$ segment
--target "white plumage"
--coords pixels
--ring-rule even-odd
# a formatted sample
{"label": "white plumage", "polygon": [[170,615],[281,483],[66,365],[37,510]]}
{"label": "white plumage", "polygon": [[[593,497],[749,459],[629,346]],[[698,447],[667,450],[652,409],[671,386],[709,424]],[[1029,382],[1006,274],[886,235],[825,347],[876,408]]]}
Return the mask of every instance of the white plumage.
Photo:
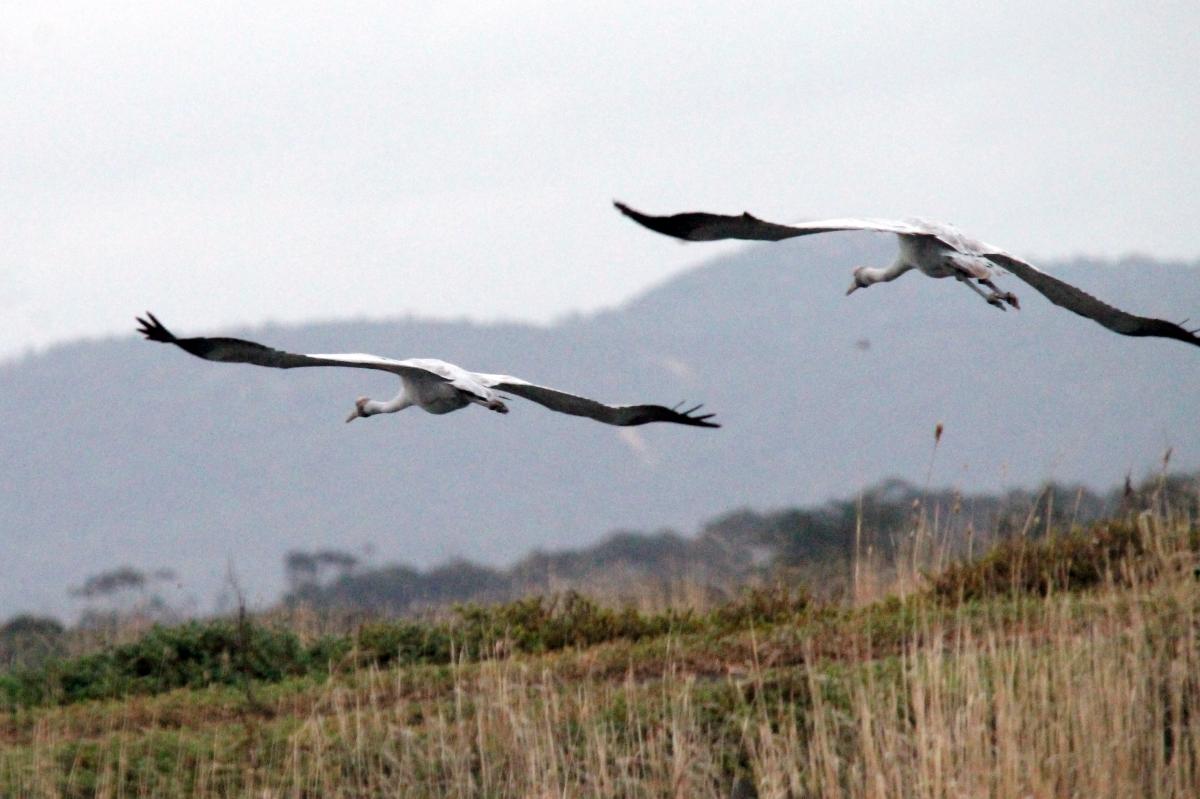
{"label": "white plumage", "polygon": [[150,341],[174,344],[192,355],[215,362],[243,363],[276,368],[331,366],[368,369],[390,372],[400,377],[400,390],[391,400],[381,401],[360,397],[346,422],[383,413],[393,413],[413,405],[433,414],[446,414],[474,403],[504,414],[508,410],[501,392],[520,396],[559,412],[593,419],[610,425],[631,426],[655,422],[668,422],[716,429],[718,424],[708,421],[713,414],[696,414],[701,405],[682,411],[657,405],[612,406],[584,397],[527,382],[512,376],[476,373],[437,359],[412,359],[398,360],[360,353],[338,354],[296,354],[235,338],[177,338],[148,312],[145,319],[138,317],[139,331]]}

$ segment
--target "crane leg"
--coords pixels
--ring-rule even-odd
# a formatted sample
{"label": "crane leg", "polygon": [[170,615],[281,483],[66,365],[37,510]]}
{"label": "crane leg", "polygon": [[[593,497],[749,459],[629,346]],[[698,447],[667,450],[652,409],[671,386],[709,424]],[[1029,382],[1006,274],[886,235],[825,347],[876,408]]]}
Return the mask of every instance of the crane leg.
{"label": "crane leg", "polygon": [[1004,304],[1005,298],[998,292],[994,291],[990,294],[986,293],[973,283],[969,277],[965,275],[957,276],[957,280],[965,285],[985,299],[991,305],[998,308],[1003,311],[1007,310]]}
{"label": "crane leg", "polygon": [[1001,292],[997,286],[988,278],[980,278],[979,282],[992,290],[993,294],[1016,309],[1020,309],[1019,303],[1017,297],[1011,292]]}

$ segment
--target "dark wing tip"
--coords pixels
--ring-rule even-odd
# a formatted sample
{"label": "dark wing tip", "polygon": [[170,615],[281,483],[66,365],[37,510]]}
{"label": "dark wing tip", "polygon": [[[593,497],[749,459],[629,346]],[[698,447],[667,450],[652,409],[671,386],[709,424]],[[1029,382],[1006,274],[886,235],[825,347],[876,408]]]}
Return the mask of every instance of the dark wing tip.
{"label": "dark wing tip", "polygon": [[613,205],[620,213],[644,226],[649,227],[655,230],[665,222],[672,220],[680,216],[679,214],[671,216],[654,216],[637,210],[618,200],[613,200]]}
{"label": "dark wing tip", "polygon": [[1128,335],[1159,337],[1173,339],[1200,347],[1200,338],[1197,334],[1200,330],[1189,330],[1181,324],[1177,324],[1160,319],[1140,319],[1140,324]]}
{"label": "dark wing tip", "polygon": [[685,403],[681,403],[670,410],[670,416],[664,421],[671,421],[691,426],[695,426],[711,428],[719,428],[721,425],[717,423],[706,421],[712,418],[715,414],[711,413],[695,415],[703,407],[702,403],[683,411],[677,410]]}
{"label": "dark wing tip", "polygon": [[620,212],[640,225],[652,231],[686,241],[710,240],[728,237],[723,235],[714,235],[709,229],[714,223],[718,224],[725,218],[703,212],[689,212],[663,216],[650,215],[632,208],[619,201],[614,200],[613,205]]}
{"label": "dark wing tip", "polygon": [[135,317],[136,321],[140,324],[136,331],[140,333],[148,340],[166,343],[172,343],[176,341],[176,337],[151,313],[147,311],[144,318],[140,317]]}
{"label": "dark wing tip", "polygon": [[695,414],[703,405],[697,405],[684,411],[679,410],[685,403],[681,403],[672,408],[660,405],[627,406],[621,410],[625,412],[622,419],[613,423],[623,426],[638,426],[651,423],[663,422],[710,428],[720,428],[720,424],[708,421],[715,415],[711,413]]}
{"label": "dark wing tip", "polygon": [[622,202],[614,199],[613,202],[613,206],[622,214],[636,221],[646,218],[646,215],[634,209]]}

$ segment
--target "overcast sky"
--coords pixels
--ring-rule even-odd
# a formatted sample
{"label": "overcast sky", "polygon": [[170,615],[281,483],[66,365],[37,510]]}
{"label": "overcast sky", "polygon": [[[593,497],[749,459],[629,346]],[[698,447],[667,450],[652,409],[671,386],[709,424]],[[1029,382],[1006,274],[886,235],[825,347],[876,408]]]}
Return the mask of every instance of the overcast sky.
{"label": "overcast sky", "polygon": [[404,314],[543,321],[616,303],[719,250],[654,237],[611,211],[614,196],[653,212],[746,209],[780,221],[841,214],[922,215],[950,220],[980,237],[1037,259],[1132,252],[1190,260],[1200,255],[1200,3],[756,3],[688,2],[304,4],[290,3],[2,4],[0,18],[0,359],[67,338],[131,332],[133,314],[149,308],[185,332],[260,322]]}

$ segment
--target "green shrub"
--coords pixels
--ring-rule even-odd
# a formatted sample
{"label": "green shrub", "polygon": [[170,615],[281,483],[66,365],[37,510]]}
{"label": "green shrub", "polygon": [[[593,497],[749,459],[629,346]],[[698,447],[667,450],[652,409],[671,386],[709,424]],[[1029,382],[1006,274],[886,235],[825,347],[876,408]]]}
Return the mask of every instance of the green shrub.
{"label": "green shrub", "polygon": [[406,621],[391,621],[363,625],[356,634],[354,650],[362,661],[383,665],[395,663],[407,664],[428,663],[449,663],[453,653],[451,633],[445,624],[421,623]]}
{"label": "green shrub", "polygon": [[1081,531],[1039,539],[1011,538],[1001,542],[986,555],[976,560],[952,565],[941,573],[930,577],[932,591],[936,596],[955,601],[1018,593],[1045,594],[1053,590],[1079,590],[1095,586],[1109,579],[1124,580],[1127,566],[1136,566],[1146,555],[1144,536],[1134,524],[1112,522]]}
{"label": "green shrub", "polygon": [[760,627],[796,621],[806,615],[812,605],[811,594],[802,586],[793,587],[780,583],[769,586],[746,589],[739,598],[716,608],[711,615],[718,627],[724,629],[744,629],[748,627]]}
{"label": "green shrub", "polygon": [[111,698],[137,693],[158,693],[182,687],[196,688],[216,684],[234,685],[253,680],[274,682],[310,671],[309,656],[293,633],[247,623],[220,620],[205,622],[192,622],[173,627],[156,626],[136,642],[76,658],[52,660],[38,670],[20,670],[0,681],[0,696],[9,706],[54,701],[65,703],[90,699]]}
{"label": "green shrub", "polygon": [[603,607],[583,595],[572,591],[549,600],[539,596],[493,606],[465,605],[456,606],[457,620],[455,631],[469,653],[476,656],[510,647],[516,651],[531,653],[552,651],[570,647],[585,647],[621,638],[632,640],[674,632],[690,631],[698,626],[690,613],[669,612],[664,614],[644,615],[631,608],[617,610]]}

